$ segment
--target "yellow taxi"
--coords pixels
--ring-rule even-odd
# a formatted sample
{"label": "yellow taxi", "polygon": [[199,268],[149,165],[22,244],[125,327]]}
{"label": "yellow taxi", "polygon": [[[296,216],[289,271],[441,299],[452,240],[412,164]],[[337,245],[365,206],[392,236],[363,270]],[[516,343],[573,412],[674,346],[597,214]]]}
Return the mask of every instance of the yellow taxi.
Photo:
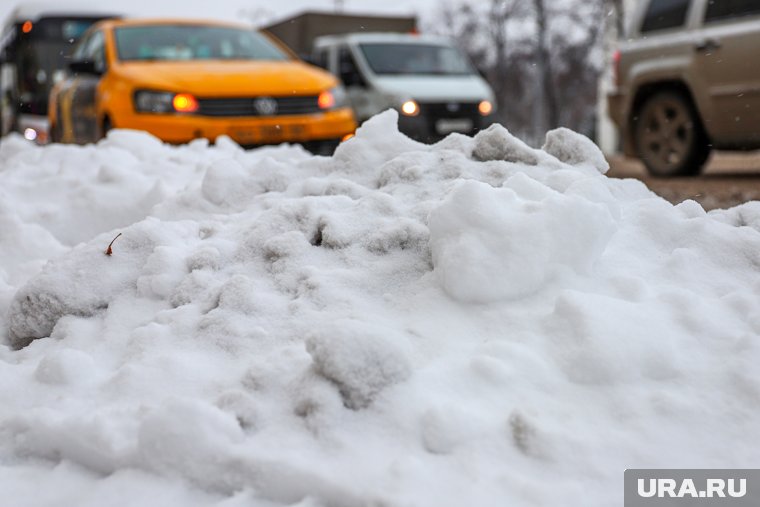
{"label": "yellow taxi", "polygon": [[144,130],[169,143],[184,143],[196,138],[214,139],[225,134],[243,146],[291,142],[302,143],[311,148],[332,147],[353,133],[356,125],[343,88],[333,75],[301,61],[279,42],[245,26],[205,21],[173,20],[108,20],[95,24],[80,41],[72,57],[69,75],[55,86],[50,95],[49,117],[52,141],[82,143],[98,141],[111,127]]}

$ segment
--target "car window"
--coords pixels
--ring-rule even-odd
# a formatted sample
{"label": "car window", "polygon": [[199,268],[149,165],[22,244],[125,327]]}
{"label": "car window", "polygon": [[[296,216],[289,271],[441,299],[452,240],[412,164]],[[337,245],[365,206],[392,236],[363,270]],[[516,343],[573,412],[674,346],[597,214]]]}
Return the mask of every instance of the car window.
{"label": "car window", "polygon": [[760,14],[760,0],[709,0],[705,15],[705,24],[709,23],[719,21],[747,16]]}
{"label": "car window", "polygon": [[116,29],[115,34],[118,56],[121,61],[154,60],[165,60],[169,61],[186,60],[286,60],[290,58],[264,36],[252,30],[219,26],[193,25],[146,25],[122,27]]}
{"label": "car window", "polygon": [[412,43],[364,43],[359,46],[372,71],[379,75],[469,75],[475,72],[463,54],[456,48],[444,45]]}
{"label": "car window", "polygon": [[88,46],[93,35],[93,32],[89,32],[84,38],[80,40],[75,49],[72,56],[72,60],[85,60],[85,51]]}
{"label": "car window", "polygon": [[686,18],[690,2],[690,0],[651,0],[648,5],[640,31],[641,33],[645,33],[681,27],[685,24]]}
{"label": "car window", "polygon": [[96,70],[103,72],[106,70],[105,50],[104,43],[104,36],[102,31],[95,31],[89,39],[87,46],[85,48],[85,53],[84,55],[86,60],[94,62]]}
{"label": "car window", "polygon": [[339,49],[338,58],[338,65],[339,75],[345,86],[366,86],[361,74],[349,49],[344,46]]}
{"label": "car window", "polygon": [[321,48],[314,51],[313,60],[314,65],[318,66],[327,70],[328,66],[328,52],[327,48]]}

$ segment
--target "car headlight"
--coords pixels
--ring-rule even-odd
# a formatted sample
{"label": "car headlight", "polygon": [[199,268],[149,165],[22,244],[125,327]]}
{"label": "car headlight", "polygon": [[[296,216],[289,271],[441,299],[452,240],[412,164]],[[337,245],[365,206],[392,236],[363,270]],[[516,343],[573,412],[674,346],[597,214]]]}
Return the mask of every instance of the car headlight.
{"label": "car headlight", "polygon": [[406,116],[418,116],[422,112],[418,102],[408,96],[398,95],[391,93],[385,95],[388,105]]}
{"label": "car headlight", "polygon": [[342,86],[337,86],[333,88],[322,92],[318,95],[318,105],[320,109],[327,110],[335,109],[348,106],[347,97],[345,90]]}
{"label": "car headlight", "polygon": [[135,93],[134,98],[134,104],[136,112],[163,113],[175,112],[190,113],[197,111],[199,107],[197,99],[192,95],[184,93],[177,94],[168,92],[160,92],[144,90],[140,90]]}
{"label": "car headlight", "polygon": [[495,108],[492,102],[488,100],[484,100],[479,103],[478,107],[479,113],[483,116],[487,116],[493,112],[494,112]]}
{"label": "car headlight", "polygon": [[409,99],[409,100],[404,101],[401,105],[400,109],[402,113],[407,116],[416,116],[420,113],[420,108],[417,102],[413,100]]}

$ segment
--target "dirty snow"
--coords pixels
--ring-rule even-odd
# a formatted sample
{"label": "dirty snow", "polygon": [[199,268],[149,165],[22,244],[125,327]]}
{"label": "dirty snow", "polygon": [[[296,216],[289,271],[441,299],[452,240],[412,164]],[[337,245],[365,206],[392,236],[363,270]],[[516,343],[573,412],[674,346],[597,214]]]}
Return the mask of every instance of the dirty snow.
{"label": "dirty snow", "polygon": [[[0,142],[0,339],[0,491],[17,506],[390,506],[620,506],[625,468],[752,467],[760,460],[760,302],[760,210],[756,203],[708,214],[692,200],[673,207],[636,181],[607,179],[607,164],[590,141],[568,130],[551,131],[542,150],[532,149],[498,125],[471,138],[455,134],[433,146],[419,144],[398,133],[393,111],[373,118],[331,158],[312,156],[295,145],[244,151],[227,139],[172,148],[143,133],[116,130],[98,145],[36,147],[13,135]],[[111,257],[103,252],[118,232]]]}

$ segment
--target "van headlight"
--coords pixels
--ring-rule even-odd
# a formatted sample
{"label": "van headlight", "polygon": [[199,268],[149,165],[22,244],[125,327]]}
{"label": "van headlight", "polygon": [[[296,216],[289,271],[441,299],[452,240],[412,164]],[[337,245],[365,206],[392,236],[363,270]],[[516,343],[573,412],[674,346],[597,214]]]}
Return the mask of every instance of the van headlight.
{"label": "van headlight", "polygon": [[321,92],[318,97],[318,105],[321,110],[328,110],[335,109],[347,106],[347,96],[345,90],[342,86],[337,86],[335,87]]}
{"label": "van headlight", "polygon": [[495,108],[492,102],[488,100],[482,100],[478,105],[479,113],[483,116],[487,116],[494,112]]}
{"label": "van headlight", "polygon": [[415,100],[407,96],[392,94],[387,94],[386,97],[387,102],[390,106],[398,111],[405,116],[417,116],[420,114],[421,110],[419,103]]}
{"label": "van headlight", "polygon": [[400,109],[403,114],[407,116],[416,116],[419,114],[420,110],[419,104],[415,101],[411,99],[405,101],[401,104]]}

